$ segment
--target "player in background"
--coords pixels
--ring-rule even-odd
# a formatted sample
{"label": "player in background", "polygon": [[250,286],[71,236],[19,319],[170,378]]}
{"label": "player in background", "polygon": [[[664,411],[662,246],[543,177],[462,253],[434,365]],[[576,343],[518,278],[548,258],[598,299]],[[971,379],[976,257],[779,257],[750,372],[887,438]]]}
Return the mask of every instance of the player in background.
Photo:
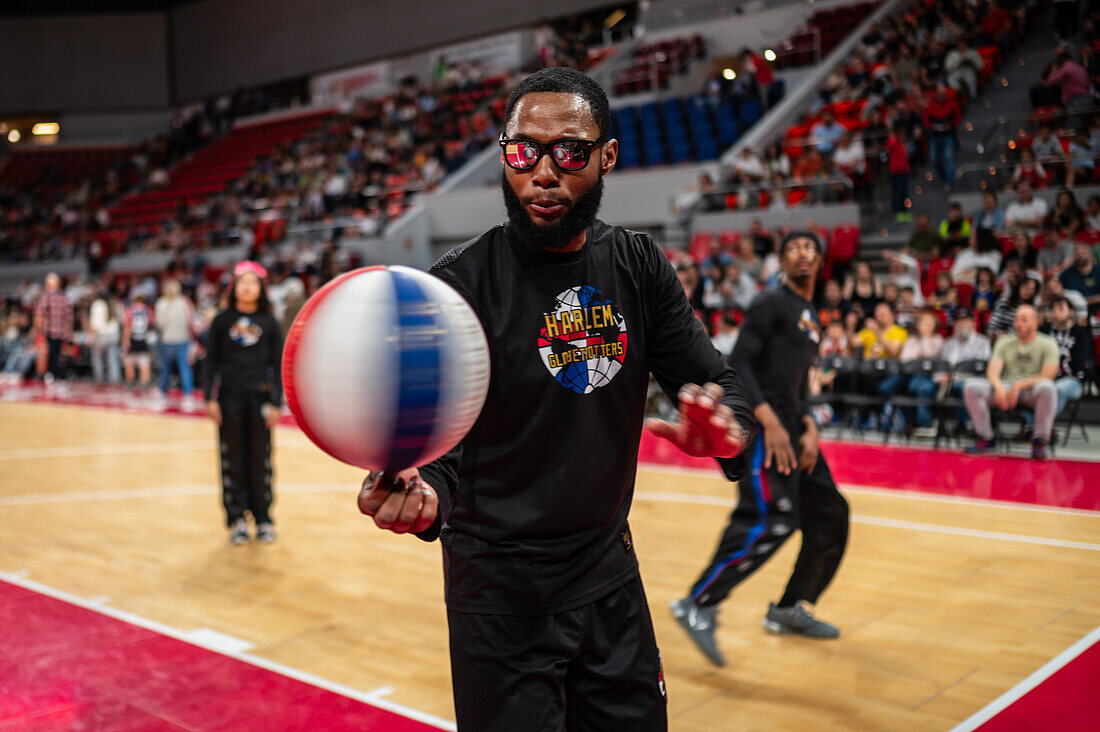
{"label": "player in background", "polygon": [[442,542],[454,698],[459,731],[549,730],[646,732],[667,729],[664,678],[628,523],[650,371],[671,394],[680,394],[681,423],[652,422],[646,426],[694,455],[734,457],[751,440],[755,426],[741,386],[696,321],[671,264],[650,237],[596,220],[604,176],[614,168],[619,145],[609,137],[610,113],[606,94],[592,79],[572,69],[551,66],[518,83],[507,105],[501,145],[502,189],[509,220],[444,256],[432,270],[467,299],[484,327],[492,357],[490,387],[482,413],[465,439],[445,458],[399,475],[396,492],[372,475],[364,482],[358,505],[379,527]]}
{"label": "player in background", "polygon": [[136,392],[142,393],[149,388],[151,381],[151,364],[152,350],[149,338],[154,326],[154,312],[148,305],[144,296],[138,294],[125,312],[122,340],[122,358],[124,369],[124,375],[127,385],[134,385],[135,371],[136,365],[138,380]]}
{"label": "player in background", "polygon": [[266,271],[259,264],[245,261],[236,266],[226,308],[214,317],[208,335],[204,382],[207,414],[219,427],[223,498],[231,544],[240,545],[249,541],[247,513],[253,517],[258,542],[269,543],[276,540],[270,509],[272,502],[271,430],[279,420],[282,397],[280,373],[282,337],[263,284]]}
{"label": "player in background", "polygon": [[[714,637],[718,607],[732,589],[763,565],[797,528],[802,530],[802,547],[786,590],[778,602],[770,605],[763,622],[765,629],[775,634],[799,634],[815,638],[837,638],[839,629],[815,618],[806,606],[815,603],[835,575],[846,547],[849,522],[848,504],[839,492],[818,446],[819,435],[808,404],[808,373],[817,356],[821,329],[812,301],[815,281],[825,252],[816,233],[792,232],[783,239],[780,252],[785,283],[756,297],[749,308],[730,361],[744,385],[761,428],[746,457],[750,456],[751,478],[739,483],[739,500],[710,563],[691,588],[689,596],[671,603],[672,614],[707,658],[719,667],[726,663]],[[738,475],[728,462],[719,460],[728,479],[735,480]]]}

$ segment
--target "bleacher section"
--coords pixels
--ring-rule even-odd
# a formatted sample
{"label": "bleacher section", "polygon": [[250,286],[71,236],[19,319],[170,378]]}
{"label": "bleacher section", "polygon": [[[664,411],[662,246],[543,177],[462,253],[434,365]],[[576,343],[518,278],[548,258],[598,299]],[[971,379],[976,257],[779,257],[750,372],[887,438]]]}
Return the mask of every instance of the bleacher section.
{"label": "bleacher section", "polygon": [[36,196],[50,196],[60,193],[65,193],[87,180],[96,183],[103,180],[108,170],[113,169],[131,150],[124,146],[106,146],[102,147],[69,147],[22,150],[13,150],[0,167],[0,186],[32,191]]}
{"label": "bleacher section", "polygon": [[689,37],[672,39],[658,42],[642,44],[633,52],[633,66],[620,70],[616,76],[614,86],[614,93],[619,95],[667,88],[670,78],[674,75],[684,72],[693,60],[703,58],[706,53],[706,42],[700,34]]}
{"label": "bleacher section", "polygon": [[681,98],[672,98],[659,102],[651,102],[636,106],[626,106],[612,111],[612,136],[619,138],[620,148],[618,167],[624,169],[696,161],[703,162],[717,159],[721,151],[735,143],[743,131],[759,120],[762,114],[761,102],[754,100],[743,102],[738,110],[729,102],[712,106],[702,94]]}
{"label": "bleacher section", "polygon": [[112,227],[101,234],[102,240],[117,247],[123,245],[133,228],[156,228],[173,215],[181,203],[186,206],[224,190],[230,182],[248,172],[258,158],[321,127],[333,112],[325,110],[270,122],[240,126],[183,162],[171,172],[168,185],[162,189],[145,190],[124,198],[110,210]]}
{"label": "bleacher section", "polygon": [[781,69],[811,65],[822,59],[838,45],[878,7],[882,4],[882,0],[878,0],[871,2],[862,2],[852,5],[816,10],[806,23],[774,49],[776,56],[774,63],[777,69]]}

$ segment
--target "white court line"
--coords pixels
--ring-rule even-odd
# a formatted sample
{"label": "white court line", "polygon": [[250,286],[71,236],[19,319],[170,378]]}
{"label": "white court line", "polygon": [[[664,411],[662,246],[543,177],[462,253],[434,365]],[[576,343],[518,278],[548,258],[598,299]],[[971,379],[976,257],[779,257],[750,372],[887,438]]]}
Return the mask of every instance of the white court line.
{"label": "white court line", "polygon": [[[120,500],[146,498],[164,498],[209,495],[217,495],[218,491],[212,485],[126,490],[111,490],[39,495],[0,496],[0,506],[35,505],[104,500]],[[1095,551],[1100,551],[1100,545],[1049,538],[978,530],[852,514],[851,522],[907,530],[920,531],[1010,542]],[[730,508],[735,504],[731,498],[666,492],[635,491],[635,499],[642,500],[708,505]],[[289,494],[304,494],[346,492],[350,494],[357,491],[358,486],[352,483],[277,484],[276,491]]]}
{"label": "white court line", "polygon": [[[884,488],[842,483],[837,486],[847,492],[896,497],[909,499],[957,504],[1031,511],[1060,514],[1100,517],[1100,511],[1094,510],[1066,508],[1008,501],[1004,500],[958,496],[946,494],[925,493],[914,490]],[[726,480],[716,466],[714,470],[646,463],[639,463],[638,468],[645,471],[690,477],[706,477]]]}
{"label": "white court line", "polygon": [[[858,515],[852,514],[850,520],[856,523],[908,530],[929,532],[1003,541],[1096,551],[1100,551],[1100,544],[1092,544],[1041,537],[978,530]],[[734,502],[730,499],[720,497],[662,492],[639,491],[634,494],[636,499],[709,505],[733,508]]]}
{"label": "white court line", "polygon": [[972,732],[1028,693],[1094,644],[1100,639],[1100,627],[1097,627],[994,701],[954,728],[950,732]]}
{"label": "white court line", "polygon": [[212,435],[211,439],[202,441],[152,442],[104,445],[53,447],[20,449],[0,452],[0,461],[14,460],[94,456],[145,453],[188,451],[203,449],[212,451],[218,446]]}
{"label": "white court line", "polygon": [[208,634],[182,631],[166,624],[126,611],[90,602],[84,598],[25,578],[25,572],[0,572],[0,580],[128,623],[282,675],[443,730],[454,732],[456,728],[455,722],[382,698],[393,692],[390,687],[382,687],[365,692],[247,652],[236,652],[228,649],[222,638],[211,644]]}

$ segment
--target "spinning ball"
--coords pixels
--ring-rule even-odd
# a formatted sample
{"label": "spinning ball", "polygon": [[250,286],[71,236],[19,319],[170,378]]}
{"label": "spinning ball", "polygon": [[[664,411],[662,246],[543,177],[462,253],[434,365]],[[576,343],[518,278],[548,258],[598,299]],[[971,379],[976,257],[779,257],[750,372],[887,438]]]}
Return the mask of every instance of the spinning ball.
{"label": "spinning ball", "polygon": [[360,268],[326,283],[303,307],[287,333],[282,366],[284,388],[291,411],[307,436],[320,448],[339,460],[365,469],[395,471],[428,463],[446,453],[464,437],[479,416],[488,389],[490,364],[487,341],[474,311],[454,289],[431,274],[401,266]]}

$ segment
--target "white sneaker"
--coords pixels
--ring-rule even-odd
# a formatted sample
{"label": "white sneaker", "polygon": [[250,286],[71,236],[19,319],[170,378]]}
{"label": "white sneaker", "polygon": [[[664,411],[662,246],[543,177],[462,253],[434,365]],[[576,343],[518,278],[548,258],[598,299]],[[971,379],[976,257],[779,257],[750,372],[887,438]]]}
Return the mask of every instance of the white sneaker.
{"label": "white sneaker", "polygon": [[248,527],[248,522],[246,518],[240,518],[233,523],[230,527],[230,534],[229,541],[231,545],[237,546],[247,544],[249,540]]}

